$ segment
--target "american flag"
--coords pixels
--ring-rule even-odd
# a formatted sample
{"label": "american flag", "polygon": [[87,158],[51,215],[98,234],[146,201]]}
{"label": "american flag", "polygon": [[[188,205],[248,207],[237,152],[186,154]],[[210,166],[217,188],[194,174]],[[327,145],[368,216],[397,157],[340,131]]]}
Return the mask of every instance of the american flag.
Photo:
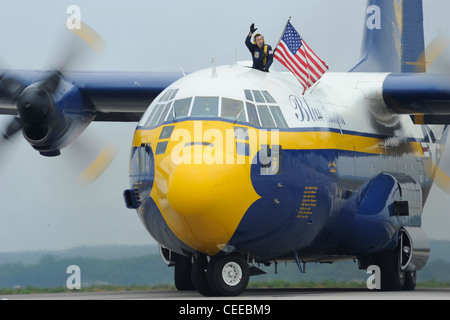
{"label": "american flag", "polygon": [[284,32],[277,46],[274,56],[277,60],[293,73],[305,90],[319,80],[324,73],[328,70],[328,66],[315,54],[289,22],[288,21]]}

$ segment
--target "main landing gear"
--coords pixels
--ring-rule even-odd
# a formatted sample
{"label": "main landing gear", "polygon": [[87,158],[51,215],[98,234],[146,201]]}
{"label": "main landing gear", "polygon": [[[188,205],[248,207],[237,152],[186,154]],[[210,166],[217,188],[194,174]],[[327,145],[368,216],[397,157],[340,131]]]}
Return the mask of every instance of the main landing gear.
{"label": "main landing gear", "polygon": [[398,243],[395,249],[385,251],[368,258],[361,260],[362,266],[377,265],[380,269],[381,290],[390,291],[414,290],[416,286],[416,272],[424,267],[428,259],[430,250],[428,240],[423,232],[420,228],[404,227],[399,232]]}
{"label": "main landing gear", "polygon": [[387,251],[377,257],[377,261],[380,267],[381,275],[381,289],[387,291],[415,290],[416,284],[416,270],[408,271],[407,266],[409,262],[412,249],[411,244],[406,234],[402,232],[399,241],[398,245],[395,249]]}
{"label": "main landing gear", "polygon": [[205,296],[238,296],[246,289],[249,279],[249,267],[247,261],[241,256],[237,254],[229,254],[216,256],[209,258],[205,256],[197,256],[191,264],[191,258],[182,256],[177,256],[175,263],[175,284],[178,290],[190,290],[194,289]]}

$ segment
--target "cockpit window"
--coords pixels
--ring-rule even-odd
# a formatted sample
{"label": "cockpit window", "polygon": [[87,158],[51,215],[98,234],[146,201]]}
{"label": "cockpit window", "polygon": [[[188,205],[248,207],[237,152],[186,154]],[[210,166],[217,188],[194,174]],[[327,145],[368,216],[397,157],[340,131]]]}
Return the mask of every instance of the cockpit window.
{"label": "cockpit window", "polygon": [[170,89],[160,98],[159,102],[164,102],[172,100],[175,96],[179,89]]}
{"label": "cockpit window", "polygon": [[273,97],[272,97],[268,91],[262,91],[262,93],[267,103],[276,103],[276,102]]}
{"label": "cockpit window", "polygon": [[174,99],[175,96],[179,89],[176,89],[172,90],[172,91],[168,99],[169,102],[171,100]]}
{"label": "cockpit window", "polygon": [[191,117],[219,117],[236,122],[248,123],[252,126],[270,128],[289,128],[280,108],[271,94],[265,90],[252,90],[248,89],[244,90],[245,100],[233,99],[225,97],[217,97],[203,96],[189,97],[175,100],[177,94],[180,89],[168,89],[155,104],[154,107],[149,109],[143,117],[144,127],[153,127],[158,126],[166,122]]}
{"label": "cockpit window", "polygon": [[243,101],[226,98],[222,98],[221,111],[221,117],[224,118],[228,119],[241,121],[245,122],[246,120],[246,116],[244,108],[244,104]]}
{"label": "cockpit window", "polygon": [[142,119],[143,123],[144,123],[144,127],[153,127],[162,124],[166,119],[171,112],[171,108],[173,100],[180,89],[169,89],[162,95],[156,103],[153,108],[149,108],[144,115]]}
{"label": "cockpit window", "polygon": [[159,119],[161,112],[164,107],[164,104],[157,104],[154,108],[152,112],[150,114],[145,124],[145,126],[154,126],[157,122]]}
{"label": "cockpit window", "polygon": [[218,108],[219,98],[217,97],[195,97],[191,113],[191,117],[217,117],[218,115]]}
{"label": "cockpit window", "polygon": [[246,104],[249,120],[250,124],[254,125],[255,126],[260,126],[260,125],[258,117],[255,106],[254,104],[247,102]]}
{"label": "cockpit window", "polygon": [[[257,90],[244,90],[245,95],[246,99],[246,105],[248,117],[249,122],[253,125],[257,126],[261,125],[263,127],[272,128],[276,127],[281,128],[288,128],[288,126],[279,106],[278,106],[276,101],[273,97],[268,91],[264,90],[261,91]],[[256,101],[257,106],[254,105]]]}
{"label": "cockpit window", "polygon": [[253,94],[255,98],[255,102],[260,103],[264,103],[265,101],[263,96],[260,91],[256,90],[252,90]]}
{"label": "cockpit window", "polygon": [[188,116],[188,114],[191,104],[192,98],[190,97],[188,98],[180,99],[174,101],[172,111],[169,116],[168,119],[172,120],[174,116],[175,118],[176,119],[183,118]]}
{"label": "cockpit window", "polygon": [[288,128],[288,126],[285,120],[279,107],[280,106],[269,106],[271,112],[275,121],[277,127],[284,128]]}
{"label": "cockpit window", "polygon": [[163,123],[166,118],[168,113],[171,108],[172,104],[172,102],[168,102],[170,103],[165,104],[161,115],[157,123],[157,125],[159,125]]}
{"label": "cockpit window", "polygon": [[244,90],[245,94],[246,100],[253,101],[254,101],[253,98],[251,91],[252,90]]}
{"label": "cockpit window", "polygon": [[265,105],[258,105],[258,112],[260,116],[261,122],[263,127],[272,128],[276,127],[275,126],[275,124],[267,106]]}

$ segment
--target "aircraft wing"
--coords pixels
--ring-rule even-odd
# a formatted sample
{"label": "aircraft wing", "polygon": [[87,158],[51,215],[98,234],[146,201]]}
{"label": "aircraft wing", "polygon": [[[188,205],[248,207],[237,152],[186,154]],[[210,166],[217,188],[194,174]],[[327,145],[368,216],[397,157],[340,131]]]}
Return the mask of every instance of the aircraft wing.
{"label": "aircraft wing", "polygon": [[[138,121],[149,105],[165,88],[178,79],[182,77],[182,73],[152,72],[65,72],[64,79],[77,87],[82,97],[82,106],[70,106],[71,112],[90,113],[95,115],[93,121],[115,121],[119,122]],[[49,76],[49,71],[12,71],[5,73],[8,79],[12,78],[26,87],[44,80]],[[12,101],[5,90],[0,90],[0,110],[0,114],[13,115],[17,115],[16,103]],[[0,80],[0,89],[4,84],[4,79]]]}
{"label": "aircraft wing", "polygon": [[414,73],[390,73],[383,82],[383,97],[385,102],[389,109],[395,113],[402,114],[410,114],[415,124],[450,124],[450,75],[444,74]]}
{"label": "aircraft wing", "polygon": [[56,156],[60,154],[60,150],[74,141],[92,121],[138,122],[150,104],[164,89],[178,79],[182,77],[182,73],[126,72],[64,72],[54,70],[50,71],[7,71],[0,75],[0,114],[15,115],[0,131],[0,142],[9,140],[20,131],[31,146],[45,156]]}

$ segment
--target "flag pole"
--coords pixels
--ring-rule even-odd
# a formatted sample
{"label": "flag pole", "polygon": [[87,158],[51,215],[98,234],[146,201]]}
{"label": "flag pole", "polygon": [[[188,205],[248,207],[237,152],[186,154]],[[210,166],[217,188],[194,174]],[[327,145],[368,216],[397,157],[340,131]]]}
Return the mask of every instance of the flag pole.
{"label": "flag pole", "polygon": [[274,51],[273,52],[275,53],[282,38],[286,30],[287,26],[290,21],[291,17],[289,17],[288,21],[286,23],[279,39],[279,41],[278,41]]}

